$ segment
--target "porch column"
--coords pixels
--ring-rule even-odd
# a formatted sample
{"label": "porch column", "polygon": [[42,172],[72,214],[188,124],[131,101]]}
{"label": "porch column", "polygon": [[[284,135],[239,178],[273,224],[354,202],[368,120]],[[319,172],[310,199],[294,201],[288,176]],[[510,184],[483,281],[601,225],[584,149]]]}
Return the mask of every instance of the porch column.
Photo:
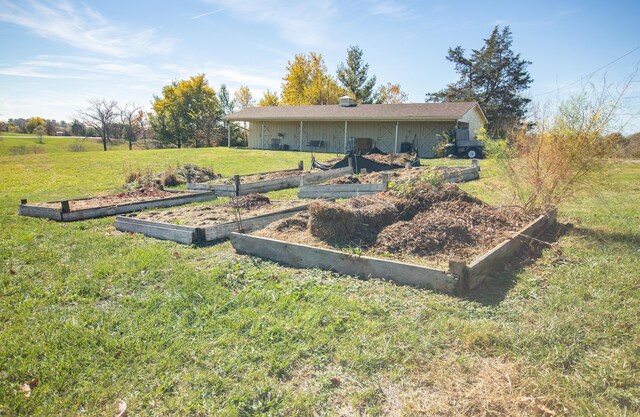
{"label": "porch column", "polygon": [[346,155],[347,151],[347,129],[348,123],[345,119],[344,132],[344,152]]}
{"label": "porch column", "polygon": [[399,123],[397,120],[396,124],[395,135],[395,142],[394,153],[398,153],[398,137]]}
{"label": "porch column", "polygon": [[261,122],[261,149],[265,150],[264,149],[264,122]]}
{"label": "porch column", "polygon": [[299,146],[299,150],[301,153],[302,149],[302,144],[303,126],[303,122],[301,119],[300,124],[300,136],[299,141],[300,139]]}
{"label": "porch column", "polygon": [[228,139],[228,146],[230,149],[231,145],[231,121],[227,121]]}

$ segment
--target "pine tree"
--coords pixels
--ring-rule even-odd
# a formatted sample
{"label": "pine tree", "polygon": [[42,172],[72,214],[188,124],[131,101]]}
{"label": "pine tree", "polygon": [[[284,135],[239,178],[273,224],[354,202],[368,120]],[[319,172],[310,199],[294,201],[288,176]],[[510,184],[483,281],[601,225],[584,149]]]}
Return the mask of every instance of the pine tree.
{"label": "pine tree", "polygon": [[355,97],[358,102],[368,104],[373,103],[373,92],[376,82],[376,76],[374,75],[368,80],[368,74],[369,64],[364,62],[363,57],[363,51],[357,46],[350,46],[347,52],[347,59],[346,63],[341,63],[337,70],[337,79],[346,90]]}
{"label": "pine tree", "polygon": [[528,89],[533,80],[526,69],[531,63],[512,51],[512,34],[508,25],[501,30],[496,25],[491,35],[480,50],[473,50],[469,58],[465,57],[465,50],[460,46],[449,50],[447,59],[455,64],[455,69],[460,77],[458,81],[449,85],[443,90],[433,93],[428,93],[426,101],[436,102],[477,101],[484,111],[489,121],[488,129],[491,134],[499,135],[522,121],[526,113],[526,108],[531,99],[523,97],[522,93]]}

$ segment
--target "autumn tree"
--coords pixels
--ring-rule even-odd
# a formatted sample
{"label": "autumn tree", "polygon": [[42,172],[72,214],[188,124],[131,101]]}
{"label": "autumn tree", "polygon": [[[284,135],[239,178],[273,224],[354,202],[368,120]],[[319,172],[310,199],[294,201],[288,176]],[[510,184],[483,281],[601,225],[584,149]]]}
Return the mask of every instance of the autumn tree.
{"label": "autumn tree", "polygon": [[273,92],[269,90],[266,90],[263,95],[259,102],[259,106],[277,106],[280,104],[279,99],[277,93]]}
{"label": "autumn tree", "polygon": [[26,131],[29,133],[33,133],[35,129],[39,126],[45,126],[46,124],[45,120],[41,117],[33,117],[29,119],[28,119],[26,123]]}
{"label": "autumn tree", "polygon": [[376,82],[376,76],[374,75],[368,79],[368,74],[369,64],[363,61],[363,51],[357,46],[350,46],[347,52],[347,59],[346,63],[342,63],[338,66],[337,73],[337,78],[340,83],[358,102],[368,104],[373,103],[373,95]]}
{"label": "autumn tree", "polygon": [[220,128],[222,111],[218,97],[213,89],[209,86],[204,74],[191,77],[187,80],[175,81],[163,88],[162,97],[154,96],[153,106],[154,114],[150,121],[158,140],[166,144],[171,144],[180,148],[184,146],[211,146],[215,139],[219,139],[222,135]]}
{"label": "autumn tree", "polygon": [[292,63],[290,60],[286,68],[287,73],[283,79],[282,90],[282,105],[310,105],[337,104],[339,101],[339,97],[347,93],[337,83],[335,79],[328,74],[322,55],[310,52],[308,56],[301,54],[296,55]]}
{"label": "autumn tree", "polygon": [[381,85],[376,91],[374,95],[374,99],[376,104],[395,104],[404,103],[408,101],[408,94],[402,90],[400,84],[385,83],[385,85]]}
{"label": "autumn tree", "polygon": [[43,137],[46,133],[46,129],[45,126],[41,125],[38,125],[33,131],[33,133],[37,136],[38,140],[38,143],[43,144]]}
{"label": "autumn tree", "polygon": [[253,96],[248,86],[241,86],[234,94],[234,99],[235,103],[239,109],[245,109],[254,105],[255,103]]}
{"label": "autumn tree", "polygon": [[499,26],[495,26],[491,35],[480,50],[472,50],[470,57],[465,57],[465,50],[460,46],[448,50],[447,59],[455,64],[455,70],[459,75],[459,79],[442,90],[427,94],[426,101],[435,102],[477,101],[481,106],[489,121],[488,131],[492,134],[499,135],[520,124],[524,117],[530,100],[522,95],[533,81],[526,68],[532,63],[512,51],[512,35],[509,25],[500,30]]}
{"label": "autumn tree", "polygon": [[89,100],[89,106],[84,110],[80,112],[79,117],[82,121],[83,124],[92,128],[100,135],[103,145],[104,151],[107,151],[107,143],[109,142],[112,135],[112,131],[113,125],[119,115],[119,111],[117,102],[112,100],[103,99],[93,99]]}
{"label": "autumn tree", "polygon": [[138,121],[138,116],[142,109],[142,107],[133,103],[128,103],[123,107],[119,109],[119,114],[123,129],[123,135],[125,140],[127,140],[129,146],[129,150],[133,150],[132,149],[133,142],[137,140],[139,129],[137,125]]}

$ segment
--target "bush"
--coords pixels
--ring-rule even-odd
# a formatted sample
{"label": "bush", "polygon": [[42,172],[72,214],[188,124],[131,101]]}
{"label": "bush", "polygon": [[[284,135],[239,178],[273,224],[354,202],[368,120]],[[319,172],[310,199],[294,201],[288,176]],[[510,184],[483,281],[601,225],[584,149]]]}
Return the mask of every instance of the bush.
{"label": "bush", "polygon": [[82,152],[86,151],[85,144],[81,141],[75,141],[75,142],[69,145],[69,151],[72,152]]}

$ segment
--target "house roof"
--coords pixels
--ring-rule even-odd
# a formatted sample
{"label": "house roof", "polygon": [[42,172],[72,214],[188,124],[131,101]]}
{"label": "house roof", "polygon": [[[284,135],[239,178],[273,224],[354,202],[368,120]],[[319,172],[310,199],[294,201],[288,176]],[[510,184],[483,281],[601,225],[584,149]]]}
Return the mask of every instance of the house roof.
{"label": "house roof", "polygon": [[445,103],[414,103],[392,104],[361,104],[350,107],[344,107],[337,105],[274,106],[252,107],[224,116],[229,121],[265,121],[269,120],[290,121],[384,121],[455,121],[461,118],[469,111],[477,106],[484,119],[487,120],[477,102],[449,102]]}

